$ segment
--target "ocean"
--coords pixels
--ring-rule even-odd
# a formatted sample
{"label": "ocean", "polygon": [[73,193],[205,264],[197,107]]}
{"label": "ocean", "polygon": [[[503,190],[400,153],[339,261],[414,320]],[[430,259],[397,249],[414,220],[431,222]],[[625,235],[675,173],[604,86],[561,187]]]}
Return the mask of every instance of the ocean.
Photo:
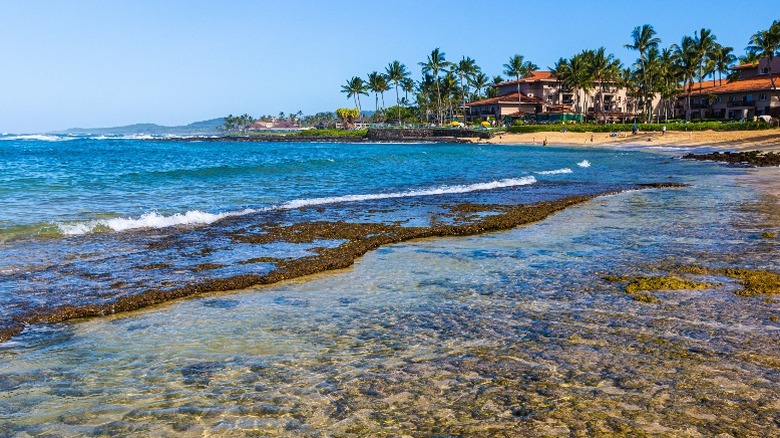
{"label": "ocean", "polygon": [[[740,283],[715,269],[777,270],[778,239],[765,236],[780,229],[780,207],[765,183],[776,179],[776,169],[755,170],[678,159],[685,151],[673,149],[512,146],[449,144],[279,143],[4,135],[0,140],[0,392],[0,431],[11,436],[138,436],[201,435],[360,436],[372,435],[455,436],[610,434],[777,434],[780,367],[777,354],[778,304],[772,297],[739,295]],[[678,266],[690,266],[685,278],[709,282],[707,289],[652,292],[642,298],[623,289],[630,276],[680,275]]]}

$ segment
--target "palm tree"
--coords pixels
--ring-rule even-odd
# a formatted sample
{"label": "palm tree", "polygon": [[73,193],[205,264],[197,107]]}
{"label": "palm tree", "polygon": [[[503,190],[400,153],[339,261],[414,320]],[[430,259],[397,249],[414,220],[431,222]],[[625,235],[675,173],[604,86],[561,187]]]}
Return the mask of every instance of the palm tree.
{"label": "palm tree", "polygon": [[[722,75],[724,71],[728,71],[732,65],[736,62],[737,58],[733,53],[733,48],[731,47],[723,46],[718,44],[716,47],[713,58],[715,62],[715,67],[718,73],[719,85],[722,85]],[[714,75],[713,77],[713,85],[714,83]]]}
{"label": "palm tree", "polygon": [[487,97],[492,98],[497,96],[498,94],[498,85],[504,82],[504,79],[499,75],[492,77],[492,87],[488,88],[487,93]]}
{"label": "palm tree", "polygon": [[407,103],[408,101],[408,97],[409,93],[414,92],[415,90],[416,85],[414,80],[410,77],[404,77],[400,82],[401,87],[405,94],[405,99]]}
{"label": "palm tree", "polygon": [[488,84],[490,79],[487,75],[480,71],[473,76],[472,84],[476,91],[476,100],[482,99],[482,91]]}
{"label": "palm tree", "polygon": [[450,65],[450,63],[446,61],[445,53],[441,52],[439,48],[435,48],[427,58],[426,63],[420,63],[423,74],[431,74],[436,82],[438,119],[439,123],[442,124],[441,101],[441,94],[439,82],[439,71],[445,71]]}
{"label": "palm tree", "polygon": [[[698,68],[699,90],[699,94],[700,106],[702,103],[702,97],[703,79],[706,73],[707,60],[711,58],[715,48],[716,41],[716,37],[709,29],[703,28],[699,31],[694,33],[694,37],[693,39],[695,50],[695,57]],[[703,111],[699,111],[700,120],[703,120]]]}
{"label": "palm tree", "polygon": [[522,78],[528,77],[535,66],[529,61],[524,61],[524,56],[517,54],[511,56],[508,63],[504,65],[504,73],[510,76],[514,76],[516,79],[518,98],[518,113],[521,113],[521,103],[520,80]]}
{"label": "palm tree", "polygon": [[[387,78],[384,74],[375,71],[368,74],[368,87],[371,91],[375,93],[375,111],[378,112],[379,93],[382,93],[388,89]],[[383,107],[384,105],[384,99],[383,101]]]}
{"label": "palm tree", "polygon": [[453,120],[454,116],[454,107],[456,106],[460,96],[460,90],[457,78],[453,71],[447,71],[445,75],[439,80],[442,92],[444,104],[445,102],[448,113],[448,120]]}
{"label": "palm tree", "polygon": [[[672,47],[662,49],[658,58],[658,75],[659,81],[657,81],[662,100],[662,105],[664,113],[664,118],[668,121],[669,114],[673,109],[673,103],[678,94],[679,84],[682,79],[677,63],[677,57]],[[660,108],[658,117],[660,121]]]}
{"label": "palm tree", "polygon": [[396,92],[396,100],[398,112],[398,120],[399,126],[401,123],[401,113],[400,106],[399,87],[399,83],[410,74],[407,69],[405,65],[396,60],[389,64],[386,70],[387,77],[393,82]]}
{"label": "palm tree", "polygon": [[416,98],[418,105],[425,108],[425,115],[426,123],[430,123],[431,109],[433,102],[433,98],[435,85],[434,82],[436,82],[431,74],[425,74],[424,72],[417,88],[418,92]]}
{"label": "palm tree", "polygon": [[565,90],[563,85],[564,79],[570,73],[570,68],[568,59],[561,57],[554,63],[553,67],[547,67],[551,70],[555,77],[558,91],[558,105],[563,105],[563,93]]}
{"label": "palm tree", "polygon": [[689,36],[683,36],[680,46],[674,44],[673,49],[675,53],[678,67],[683,78],[683,87],[687,92],[687,103],[686,120],[690,121],[691,105],[690,99],[693,85],[694,76],[698,67],[697,63],[695,41]]}
{"label": "palm tree", "polygon": [[[561,72],[561,79],[563,87],[574,91],[577,96],[575,109],[577,113],[584,114],[587,110],[587,103],[589,91],[594,87],[594,80],[590,63],[591,54],[587,51],[583,51],[573,57],[564,64],[559,65]],[[578,98],[582,92],[582,99]]]}
{"label": "palm tree", "polygon": [[626,111],[633,114],[636,114],[637,107],[636,103],[640,97],[638,78],[639,72],[628,67],[620,69],[618,73],[618,82],[619,86],[625,88],[627,91],[627,97],[632,97],[632,106],[629,111],[628,101],[626,104]]}
{"label": "palm tree", "polygon": [[745,54],[738,57],[737,59],[740,65],[742,65],[758,63],[762,57],[760,53],[755,51],[748,50]]}
{"label": "palm tree", "polygon": [[758,53],[768,59],[768,73],[771,85],[773,91],[777,94],[776,80],[772,73],[772,65],[775,55],[780,53],[780,21],[775,20],[767,30],[761,30],[751,36],[750,43],[748,47],[748,51]]}
{"label": "palm tree", "polygon": [[355,99],[355,104],[360,113],[362,111],[359,98],[360,94],[368,96],[368,87],[362,78],[356,76],[351,79],[347,81],[346,85],[342,85],[342,92],[347,94],[347,98],[351,97]]}
{"label": "palm tree", "polygon": [[[638,51],[640,55],[639,59],[643,73],[642,88],[647,92],[650,88],[648,84],[645,65],[647,52],[650,48],[657,47],[661,41],[659,38],[655,37],[656,33],[652,26],[647,24],[633,28],[632,35],[632,43],[624,45],[626,48]],[[647,97],[645,94],[645,101],[647,101]],[[649,118],[649,113],[647,117]]]}
{"label": "palm tree", "polygon": [[661,61],[661,53],[657,47],[652,47],[647,51],[645,59],[644,68],[642,74],[648,78],[647,85],[648,89],[643,90],[643,95],[646,97],[642,104],[647,108],[648,121],[652,121],[652,115],[654,107],[653,103],[656,93],[660,91],[663,79],[661,77]]}
{"label": "palm tree", "polygon": [[[603,93],[605,83],[612,83],[615,79],[618,73],[619,63],[615,58],[613,54],[606,55],[604,46],[594,51],[589,51],[591,75],[595,81],[599,88],[597,96],[598,105],[596,115],[603,110]],[[596,120],[598,123],[598,116]]]}
{"label": "palm tree", "polygon": [[479,69],[475,62],[472,58],[463,56],[461,60],[455,67],[455,71],[459,79],[461,92],[461,100],[464,113],[464,124],[465,122],[465,110],[466,96],[468,92],[468,84],[471,84],[473,77]]}

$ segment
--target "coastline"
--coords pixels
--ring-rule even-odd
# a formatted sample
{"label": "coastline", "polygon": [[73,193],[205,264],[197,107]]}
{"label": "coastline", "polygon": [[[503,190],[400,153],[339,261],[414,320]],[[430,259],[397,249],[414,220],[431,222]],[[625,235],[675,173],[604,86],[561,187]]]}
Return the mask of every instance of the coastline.
{"label": "coastline", "polygon": [[516,145],[541,145],[546,137],[549,146],[572,146],[618,148],[629,146],[650,148],[657,147],[670,147],[700,149],[710,149],[740,151],[760,150],[765,151],[780,151],[780,129],[757,131],[667,131],[664,135],[660,132],[641,132],[636,135],[620,132],[617,137],[611,137],[609,133],[549,132],[515,134],[507,133],[486,140],[479,140],[479,144]]}

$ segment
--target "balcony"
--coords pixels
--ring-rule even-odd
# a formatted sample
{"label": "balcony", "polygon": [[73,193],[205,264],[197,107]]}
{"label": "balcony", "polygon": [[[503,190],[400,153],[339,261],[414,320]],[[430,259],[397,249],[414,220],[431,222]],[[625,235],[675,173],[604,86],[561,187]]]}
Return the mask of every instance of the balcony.
{"label": "balcony", "polygon": [[732,102],[728,102],[727,104],[728,108],[754,108],[756,105],[755,101],[734,101]]}

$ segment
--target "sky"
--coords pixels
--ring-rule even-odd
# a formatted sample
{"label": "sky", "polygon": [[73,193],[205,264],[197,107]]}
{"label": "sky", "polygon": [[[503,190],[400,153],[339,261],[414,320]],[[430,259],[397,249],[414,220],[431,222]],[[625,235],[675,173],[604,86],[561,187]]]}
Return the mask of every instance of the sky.
{"label": "sky", "polygon": [[[264,115],[302,111],[305,115],[354,105],[340,89],[349,78],[383,70],[393,59],[404,63],[419,80],[421,63],[433,49],[440,48],[451,62],[469,55],[491,77],[502,73],[504,64],[516,53],[545,69],[561,57],[570,57],[582,50],[604,47],[627,65],[636,61],[637,53],[624,48],[634,27],[651,23],[665,47],[704,27],[712,30],[720,44],[734,47],[736,55],[743,54],[751,35],[780,18],[751,7],[752,2],[711,0],[601,1],[565,0],[530,2],[513,1],[493,2],[449,0],[337,1],[143,0],[123,1],[83,0],[1,0],[0,5],[0,132],[17,133],[50,132],[74,127],[93,128],[142,123],[177,125],[234,114]],[[374,110],[374,98],[362,97],[363,109]],[[395,102],[393,91],[384,96],[388,105]]]}

